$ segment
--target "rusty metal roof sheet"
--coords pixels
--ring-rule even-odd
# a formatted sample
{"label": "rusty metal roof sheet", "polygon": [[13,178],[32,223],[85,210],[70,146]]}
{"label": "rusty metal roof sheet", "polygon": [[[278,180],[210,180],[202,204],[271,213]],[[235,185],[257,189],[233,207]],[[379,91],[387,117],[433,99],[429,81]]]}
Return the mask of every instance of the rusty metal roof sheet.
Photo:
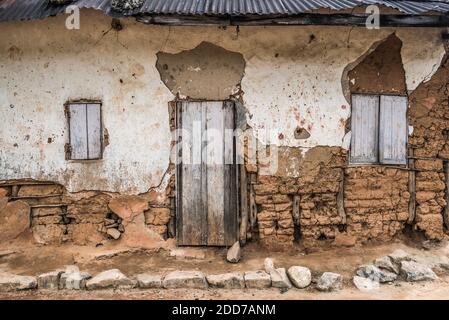
{"label": "rusty metal roof sheet", "polygon": [[374,4],[381,5],[396,9],[407,14],[415,15],[433,11],[444,13],[449,13],[449,0],[330,0],[145,0],[142,6],[134,11],[122,13],[116,12],[111,8],[111,0],[74,0],[71,4],[59,5],[50,5],[47,0],[0,0],[0,21],[5,21],[31,19],[41,19],[63,13],[68,5],[76,5],[80,8],[87,8],[99,10],[108,15],[115,16],[169,14],[199,16],[203,15],[214,16],[231,15],[229,16],[258,15],[270,16],[277,15],[294,15],[317,9],[324,8],[339,10],[347,9]]}

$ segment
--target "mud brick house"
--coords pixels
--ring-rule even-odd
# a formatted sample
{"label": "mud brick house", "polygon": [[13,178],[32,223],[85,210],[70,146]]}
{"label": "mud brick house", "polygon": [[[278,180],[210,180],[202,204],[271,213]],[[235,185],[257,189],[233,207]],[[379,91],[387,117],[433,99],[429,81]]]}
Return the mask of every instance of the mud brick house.
{"label": "mud brick house", "polygon": [[[257,241],[267,245],[321,246],[342,242],[390,241],[406,230],[423,234],[427,239],[443,240],[449,225],[449,62],[447,52],[449,1],[323,0],[111,0],[0,0],[0,240],[9,241],[27,233],[36,243],[91,245],[115,241],[128,246],[143,247],[173,239],[179,245],[228,246],[235,242]],[[380,11],[379,28],[366,28],[373,4]]]}

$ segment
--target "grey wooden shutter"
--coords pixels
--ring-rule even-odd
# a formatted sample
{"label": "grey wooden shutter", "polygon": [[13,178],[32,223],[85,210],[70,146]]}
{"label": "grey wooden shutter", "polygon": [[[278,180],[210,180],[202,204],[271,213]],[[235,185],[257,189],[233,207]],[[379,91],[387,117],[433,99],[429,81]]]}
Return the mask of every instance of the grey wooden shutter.
{"label": "grey wooden shutter", "polygon": [[86,106],[87,112],[86,116],[87,120],[88,153],[88,159],[100,159],[102,156],[102,141],[101,134],[102,130],[101,115],[101,108],[100,104],[87,104]]}
{"label": "grey wooden shutter", "polygon": [[70,159],[75,160],[98,159],[102,157],[102,143],[101,134],[102,130],[101,117],[101,108],[100,104],[69,104],[69,120],[70,140],[71,154]]}
{"label": "grey wooden shutter", "polygon": [[406,164],[406,160],[407,126],[407,120],[406,116],[407,108],[407,98],[402,96],[381,96],[380,101],[379,139],[379,162],[386,164]]}
{"label": "grey wooden shutter", "polygon": [[80,160],[87,159],[88,152],[87,151],[87,141],[86,118],[86,104],[70,104],[69,107],[70,143],[71,149],[71,159],[76,160]]}
{"label": "grey wooden shutter", "polygon": [[378,160],[378,125],[379,103],[379,97],[372,95],[352,95],[351,131],[351,146],[350,159],[351,163],[376,163]]}

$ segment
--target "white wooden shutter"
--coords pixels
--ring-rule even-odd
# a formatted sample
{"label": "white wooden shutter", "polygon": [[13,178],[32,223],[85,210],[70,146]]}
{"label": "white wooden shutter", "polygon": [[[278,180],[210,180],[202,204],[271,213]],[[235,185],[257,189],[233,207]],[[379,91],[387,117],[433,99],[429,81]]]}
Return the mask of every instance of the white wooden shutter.
{"label": "white wooden shutter", "polygon": [[75,160],[98,159],[102,157],[102,145],[101,134],[102,130],[101,119],[101,108],[100,104],[69,104],[69,120],[70,140],[71,154],[70,159]]}
{"label": "white wooden shutter", "polygon": [[86,104],[87,114],[87,126],[88,148],[88,159],[100,159],[102,155],[102,148],[101,133],[102,129],[101,120],[101,113],[100,104]]}
{"label": "white wooden shutter", "polygon": [[70,138],[71,154],[70,159],[76,160],[80,160],[87,159],[88,154],[87,149],[87,141],[86,118],[86,104],[69,104],[69,118]]}
{"label": "white wooden shutter", "polygon": [[406,148],[407,138],[407,119],[406,115],[407,109],[407,98],[402,96],[380,96],[380,112],[379,135],[379,162],[386,164],[406,164],[406,156],[407,152]]}
{"label": "white wooden shutter", "polygon": [[376,163],[378,160],[378,125],[379,103],[379,97],[372,95],[352,95],[351,131],[351,142],[350,163]]}

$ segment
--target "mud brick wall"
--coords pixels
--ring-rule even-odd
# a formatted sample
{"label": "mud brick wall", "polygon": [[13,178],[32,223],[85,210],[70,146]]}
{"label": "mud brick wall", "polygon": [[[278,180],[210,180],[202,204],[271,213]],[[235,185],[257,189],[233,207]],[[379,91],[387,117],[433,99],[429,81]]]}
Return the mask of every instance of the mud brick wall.
{"label": "mud brick wall", "polygon": [[421,84],[409,97],[410,106],[409,115],[409,121],[413,128],[413,133],[409,140],[409,147],[413,149],[414,165],[416,170],[416,209],[415,228],[423,232],[429,239],[443,239],[445,228],[443,218],[443,213],[446,205],[445,196],[445,187],[444,162],[449,161],[449,106],[448,102],[449,82],[449,64],[447,59],[429,81]]}
{"label": "mud brick wall", "polygon": [[[81,245],[93,245],[111,240],[118,240],[126,231],[122,218],[111,210],[110,205],[112,199],[119,198],[124,207],[132,207],[136,201],[145,204],[146,211],[142,213],[142,229],[151,230],[162,239],[169,237],[168,225],[172,218],[171,202],[169,197],[172,193],[171,182],[166,190],[159,191],[151,190],[147,193],[134,197],[129,197],[94,191],[89,191],[70,194],[63,186],[47,182],[43,183],[36,181],[9,181],[6,186],[1,186],[0,202],[4,205],[0,209],[6,220],[17,215],[26,209],[27,213],[20,215],[25,217],[23,223],[31,233],[35,242],[42,244],[61,244],[66,242]],[[112,237],[107,231],[112,227],[119,230],[117,238]],[[12,228],[5,222],[0,228],[4,228],[4,234],[13,234],[8,230]],[[6,203],[14,204],[18,202],[22,205],[13,205],[3,208]],[[6,237],[0,237],[3,240],[13,240]],[[111,219],[116,219],[115,224],[110,223]]]}
{"label": "mud brick wall", "polygon": [[292,210],[292,198],[287,194],[281,194],[280,187],[287,182],[283,179],[279,177],[269,176],[258,176],[258,183],[254,187],[255,195],[256,193],[255,201],[259,208],[257,214],[259,233],[259,238],[265,242],[288,243],[293,241],[294,229]]}
{"label": "mud brick wall", "polygon": [[[298,178],[275,176],[258,175],[257,183],[254,185],[255,199],[258,209],[257,215],[259,232],[259,237],[265,244],[291,244],[295,239],[295,224],[302,242],[310,245],[320,239],[334,238],[337,231],[344,219],[338,208],[337,199],[343,177],[342,167],[345,162],[345,151],[340,148],[319,147],[317,153],[311,152],[310,158],[300,159],[289,159],[293,161],[299,161],[301,170]],[[293,197],[299,198],[299,216],[295,218],[293,214]],[[284,170],[280,166],[279,171]],[[281,158],[280,164],[284,163]]]}
{"label": "mud brick wall", "polygon": [[410,197],[408,189],[408,178],[409,174],[407,170],[398,169],[379,166],[360,167],[348,168],[345,171],[344,203],[347,220],[347,234],[355,237],[362,242],[368,240],[379,240],[386,241],[390,240],[399,232],[403,229],[409,215],[408,209]]}

